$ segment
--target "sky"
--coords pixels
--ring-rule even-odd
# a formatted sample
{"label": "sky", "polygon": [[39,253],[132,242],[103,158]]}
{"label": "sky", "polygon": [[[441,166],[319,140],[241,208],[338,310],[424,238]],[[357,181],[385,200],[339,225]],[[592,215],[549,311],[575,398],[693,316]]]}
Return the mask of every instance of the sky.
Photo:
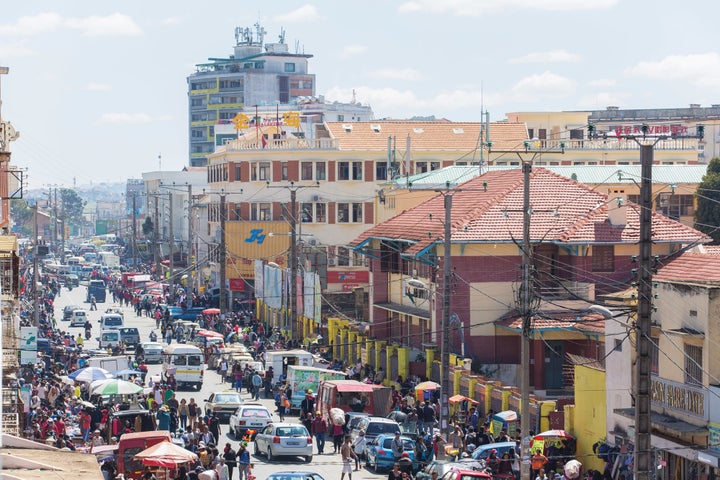
{"label": "sky", "polygon": [[0,75],[1,114],[21,135],[11,146],[13,165],[25,169],[28,188],[123,181],[148,171],[177,170],[188,164],[187,89],[186,77],[210,57],[226,58],[232,53],[235,27],[252,27],[257,21],[267,30],[266,42],[275,42],[283,28],[290,50],[312,54],[308,70],[316,75],[316,93],[331,101],[350,102],[354,90],[358,101],[372,106],[376,118],[405,118],[430,115],[455,121],[481,121],[481,111],[488,110],[492,121],[503,120],[508,112],[604,109],[609,105],[624,108],[673,108],[720,103],[720,45],[712,19],[720,17],[720,1],[700,0],[686,4],[661,0],[340,0],[249,2],[245,1],[129,0],[37,0],[4,4],[0,18],[0,66],[10,67],[9,75]]}

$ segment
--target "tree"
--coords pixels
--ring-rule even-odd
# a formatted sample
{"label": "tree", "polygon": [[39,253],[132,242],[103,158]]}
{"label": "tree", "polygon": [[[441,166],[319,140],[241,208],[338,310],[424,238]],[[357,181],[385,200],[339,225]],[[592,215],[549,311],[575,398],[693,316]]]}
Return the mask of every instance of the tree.
{"label": "tree", "polygon": [[150,237],[153,235],[154,229],[154,225],[152,220],[150,216],[146,216],[144,223],[142,225],[142,232],[145,237]]}
{"label": "tree", "polygon": [[60,209],[67,225],[82,226],[84,222],[83,212],[86,202],[79,196],[75,190],[62,188],[60,191]]}
{"label": "tree", "polygon": [[29,206],[25,200],[18,199],[10,200],[10,214],[15,226],[13,230],[25,237],[32,237],[34,228],[34,210]]}
{"label": "tree", "polygon": [[697,189],[697,209],[695,213],[695,228],[702,232],[712,236],[714,244],[720,244],[720,158],[716,157],[711,159],[708,165],[707,171]]}

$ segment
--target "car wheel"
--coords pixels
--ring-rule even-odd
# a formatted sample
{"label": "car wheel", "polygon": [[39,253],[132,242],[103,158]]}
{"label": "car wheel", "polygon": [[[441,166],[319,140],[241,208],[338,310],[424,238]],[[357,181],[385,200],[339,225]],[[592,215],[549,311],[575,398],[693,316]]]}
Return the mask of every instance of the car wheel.
{"label": "car wheel", "polygon": [[274,460],[274,457],[272,453],[271,447],[268,447],[267,452],[267,458],[268,462],[270,462]]}
{"label": "car wheel", "polygon": [[256,442],[254,442],[254,454],[256,455],[260,455],[260,449],[258,447],[258,443]]}
{"label": "car wheel", "polygon": [[305,457],[305,463],[311,463],[313,457],[311,456],[313,455],[310,455]]}
{"label": "car wheel", "polygon": [[375,473],[379,473],[380,470],[379,467],[378,463],[377,458],[376,458],[373,465],[373,469]]}

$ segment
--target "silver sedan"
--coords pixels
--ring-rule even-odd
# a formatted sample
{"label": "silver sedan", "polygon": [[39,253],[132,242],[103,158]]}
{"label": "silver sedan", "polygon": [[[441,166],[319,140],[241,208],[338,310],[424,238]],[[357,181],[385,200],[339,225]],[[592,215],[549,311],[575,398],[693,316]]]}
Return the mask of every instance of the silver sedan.
{"label": "silver sedan", "polygon": [[272,461],[275,457],[284,456],[302,456],[307,463],[311,462],[313,454],[313,441],[312,437],[304,425],[297,423],[271,423],[255,436],[254,442],[256,455],[266,455],[268,461]]}

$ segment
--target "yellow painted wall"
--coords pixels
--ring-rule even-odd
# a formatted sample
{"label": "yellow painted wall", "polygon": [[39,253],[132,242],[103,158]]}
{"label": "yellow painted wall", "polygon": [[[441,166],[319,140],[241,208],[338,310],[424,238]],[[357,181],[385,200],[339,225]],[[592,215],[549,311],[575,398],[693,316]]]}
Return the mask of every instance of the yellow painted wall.
{"label": "yellow painted wall", "polygon": [[[287,265],[287,254],[290,244],[290,227],[288,222],[242,222],[233,221],[225,223],[226,241],[228,252],[228,265],[226,270],[228,278],[254,278],[254,272],[253,259],[261,259],[274,262],[283,267]],[[258,241],[248,242],[244,241],[252,236],[251,230],[260,230],[259,236],[265,235],[260,244]],[[270,233],[277,234],[270,237]]]}
{"label": "yellow painted wall", "polygon": [[[566,428],[577,440],[577,456],[583,464],[583,470],[594,469],[603,471],[604,463],[593,454],[592,445],[602,438],[606,437],[606,395],[605,380],[606,376],[604,371],[579,365],[574,367],[575,377],[575,404],[574,409],[565,410],[572,413],[572,419],[566,419]],[[568,428],[570,424],[573,428]]]}

